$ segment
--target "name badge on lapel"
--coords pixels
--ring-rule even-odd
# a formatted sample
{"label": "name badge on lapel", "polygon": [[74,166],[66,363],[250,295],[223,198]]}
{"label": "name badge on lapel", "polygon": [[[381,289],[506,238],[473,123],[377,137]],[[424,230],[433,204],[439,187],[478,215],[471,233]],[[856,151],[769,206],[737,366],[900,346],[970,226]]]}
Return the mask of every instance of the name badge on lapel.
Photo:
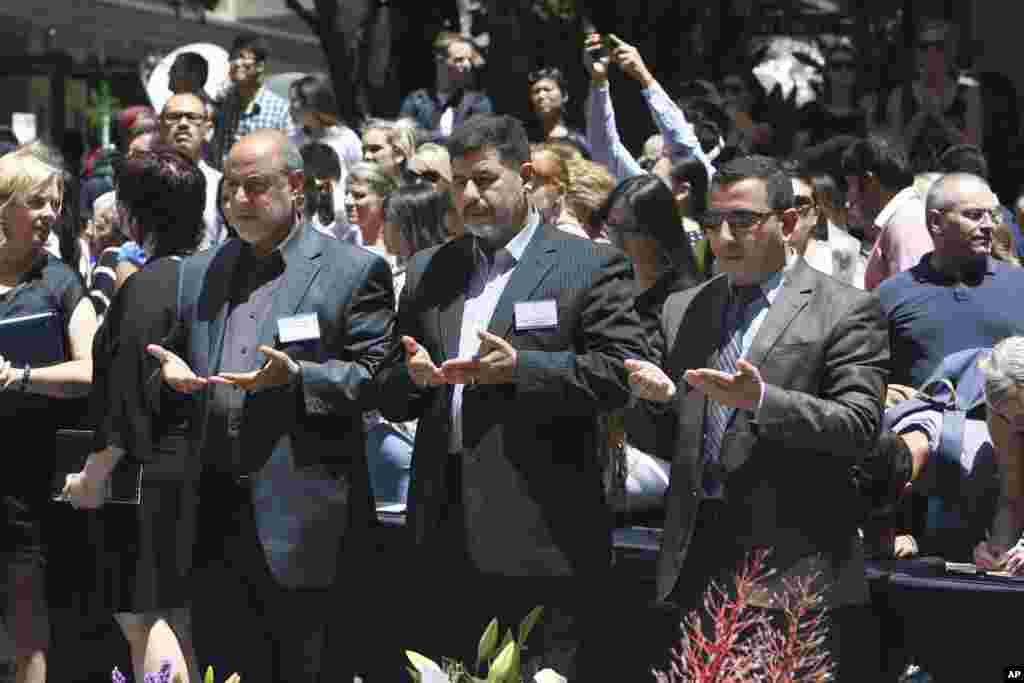
{"label": "name badge on lapel", "polygon": [[557,317],[557,308],[555,300],[544,300],[540,301],[521,302],[514,305],[515,331],[556,328],[558,324]]}
{"label": "name badge on lapel", "polygon": [[285,318],[281,318],[277,320],[279,342],[285,344],[303,341],[320,339],[321,334],[317,313],[310,313]]}

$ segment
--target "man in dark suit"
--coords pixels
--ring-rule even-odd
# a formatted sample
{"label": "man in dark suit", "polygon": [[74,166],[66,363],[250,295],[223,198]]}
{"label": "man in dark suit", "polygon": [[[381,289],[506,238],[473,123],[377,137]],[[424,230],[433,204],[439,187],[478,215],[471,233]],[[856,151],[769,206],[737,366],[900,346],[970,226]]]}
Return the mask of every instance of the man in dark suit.
{"label": "man in dark suit", "polygon": [[[394,295],[389,265],[378,256],[320,234],[301,219],[302,157],[281,131],[259,131],[243,138],[230,152],[225,168],[223,192],[228,220],[241,237],[184,261],[179,316],[187,341],[174,352],[155,346],[149,350],[161,363],[163,381],[176,391],[197,394],[192,440],[199,483],[196,595],[192,614],[199,662],[213,666],[220,677],[237,670],[245,681],[317,681],[322,670],[325,630],[338,585],[357,583],[358,549],[374,518],[365,453],[363,418],[373,374],[386,355],[393,322]],[[360,613],[350,595],[346,602],[353,618]]]}
{"label": "man in dark suit", "polygon": [[593,646],[598,602],[611,591],[607,579],[612,553],[612,516],[603,492],[595,423],[597,414],[624,406],[630,396],[623,360],[645,356],[644,335],[633,307],[633,270],[621,251],[570,236],[540,222],[538,211],[529,205],[525,185],[532,173],[528,141],[521,122],[511,117],[477,116],[455,131],[450,142],[456,203],[467,227],[465,236],[417,254],[409,261],[396,324],[394,352],[377,378],[381,386],[381,410],[389,420],[419,419],[413,457],[409,520],[423,590],[437,596],[434,618],[445,617],[445,629],[424,626],[422,636],[436,636],[424,649],[446,655],[470,653],[491,616],[512,627],[535,605],[545,605],[544,618],[530,639],[525,675],[543,665],[580,680],[600,680],[595,664],[608,649]]}
{"label": "man in dark suit", "polygon": [[878,633],[870,630],[862,547],[857,534],[857,502],[849,471],[856,458],[872,447],[879,429],[889,357],[887,329],[876,298],[817,272],[792,254],[790,243],[796,224],[792,185],[775,161],[764,157],[743,157],[723,166],[714,180],[702,224],[723,274],[698,287],[672,295],[663,306],[662,329],[665,341],[662,369],[645,362],[628,362],[631,383],[640,398],[667,403],[668,439],[661,445],[663,456],[673,462],[657,577],[658,600],[674,602],[685,611],[696,607],[709,579],[729,579],[746,553],[757,547],[771,547],[768,566],[777,570],[754,603],[772,612],[772,595],[783,587],[783,579],[818,575],[814,585],[824,589],[824,604],[832,607],[829,647],[843,681],[875,680],[879,653]]}

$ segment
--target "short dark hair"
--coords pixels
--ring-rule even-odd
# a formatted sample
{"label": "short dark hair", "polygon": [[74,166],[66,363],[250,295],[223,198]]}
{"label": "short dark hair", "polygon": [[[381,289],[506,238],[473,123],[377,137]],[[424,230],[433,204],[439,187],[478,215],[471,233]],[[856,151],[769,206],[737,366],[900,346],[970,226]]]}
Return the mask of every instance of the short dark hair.
{"label": "short dark hair", "polygon": [[339,116],[339,110],[335,93],[331,79],[324,73],[313,73],[300,78],[291,85],[290,89],[294,97],[298,100],[302,108],[334,116]]}
{"label": "short dark hair", "polygon": [[768,204],[772,210],[784,210],[792,208],[794,204],[794,195],[791,180],[777,160],[763,155],[750,155],[735,158],[720,167],[712,182],[712,187],[725,187],[751,178],[761,180],[765,184]]}
{"label": "short dark hair", "polygon": [[237,57],[244,49],[252,52],[258,62],[264,62],[269,54],[269,48],[266,39],[261,36],[251,33],[247,33],[238,36],[234,39],[231,49],[229,53],[232,58]]}
{"label": "short dark hair", "polygon": [[938,161],[938,172],[945,174],[954,173],[968,173],[989,180],[989,169],[986,157],[982,149],[974,145],[966,144],[952,145],[942,153]]}
{"label": "short dark hair", "polygon": [[453,131],[448,143],[450,155],[453,160],[490,146],[497,151],[500,160],[505,166],[517,168],[530,160],[530,147],[525,129],[521,121],[514,117],[506,115],[497,115],[479,114],[471,117]]}
{"label": "short dark hair", "polygon": [[209,66],[207,61],[202,55],[192,52],[184,52],[178,54],[175,59],[170,68],[169,79],[171,83],[182,78],[186,78],[190,79],[193,77],[197,80],[200,89],[204,87],[208,78],[209,70]]}
{"label": "short dark hair", "polygon": [[150,150],[117,159],[117,195],[138,225],[140,243],[152,241],[154,257],[190,253],[198,247],[205,228],[203,219],[206,197],[206,179],[198,166],[172,148],[159,145]]}
{"label": "short dark hair", "polygon": [[568,97],[568,83],[562,71],[556,67],[543,67],[530,72],[527,77],[528,88],[532,88],[534,84],[542,80],[550,80],[555,82],[565,97]]}
{"label": "short dark hair", "polygon": [[410,246],[413,253],[443,243],[447,238],[446,221],[447,215],[453,208],[452,196],[447,189],[437,189],[429,182],[415,182],[400,187],[386,198],[384,208],[385,222],[390,223],[397,227],[403,238]]}
{"label": "short dark hair", "polygon": [[341,179],[341,164],[337,153],[333,148],[326,144],[318,142],[310,142],[303,146],[300,151],[303,161],[305,175],[307,179],[318,178],[326,178]]}
{"label": "short dark hair", "polygon": [[684,181],[690,183],[689,205],[694,215],[699,216],[707,209],[707,194],[709,186],[709,177],[707,167],[691,150],[686,150],[674,157],[669,174],[672,181],[676,183]]}
{"label": "short dark hair", "polygon": [[[681,222],[672,192],[660,178],[651,174],[643,174],[623,180],[612,192],[596,215],[605,223],[614,209],[623,209],[626,215],[625,224],[621,229],[625,235],[631,232],[654,240],[672,269],[680,276],[689,278],[689,285],[697,285],[700,279],[695,257]],[[614,232],[617,226],[608,226],[609,232]]]}
{"label": "short dark hair", "polygon": [[892,190],[899,190],[913,183],[913,175],[905,147],[897,138],[879,133],[872,133],[865,138],[859,139],[849,145],[843,154],[841,163],[843,175],[854,177],[863,177],[870,174],[877,177],[881,185]]}

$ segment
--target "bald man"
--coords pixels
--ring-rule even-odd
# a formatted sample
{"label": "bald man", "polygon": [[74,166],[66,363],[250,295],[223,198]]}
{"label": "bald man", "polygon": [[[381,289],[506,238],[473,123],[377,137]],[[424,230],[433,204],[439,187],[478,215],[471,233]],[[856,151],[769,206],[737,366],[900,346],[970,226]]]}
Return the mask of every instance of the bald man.
{"label": "bald man", "polygon": [[[194,394],[193,449],[199,493],[193,626],[198,660],[226,676],[236,670],[246,682],[316,682],[322,670],[327,619],[337,612],[338,591],[353,585],[366,592],[358,571],[374,514],[366,460],[363,412],[374,407],[367,397],[370,381],[385,356],[393,324],[394,298],[390,266],[379,256],[321,234],[299,218],[303,186],[302,157],[282,132],[263,129],[241,139],[231,150],[224,170],[225,211],[240,236],[183,261],[180,321],[185,341],[173,350],[152,346],[149,352],[160,361],[163,383],[173,392]],[[342,594],[342,615],[363,620],[366,610],[354,608],[359,596]],[[367,630],[351,628],[345,655],[359,650]],[[331,678],[345,679],[337,669],[356,666],[350,661],[336,662],[332,651]]]}
{"label": "bald man", "polygon": [[893,356],[891,384],[918,387],[947,355],[970,348],[991,347],[1006,337],[1024,334],[1024,308],[1019,303],[1024,287],[1024,270],[991,258],[993,233],[1002,213],[997,199],[985,179],[969,174],[950,174],[941,177],[931,186],[926,199],[927,225],[934,243],[934,250],[924,255],[916,266],[883,282],[877,290],[883,311],[889,321]]}
{"label": "bald man", "polygon": [[161,114],[159,131],[161,143],[173,147],[183,155],[198,164],[206,179],[207,188],[206,201],[203,217],[206,228],[199,250],[204,250],[218,244],[227,238],[227,231],[217,206],[217,193],[222,174],[204,161],[201,157],[202,145],[207,139],[212,128],[212,123],[206,103],[195,94],[184,93],[174,95],[168,99]]}

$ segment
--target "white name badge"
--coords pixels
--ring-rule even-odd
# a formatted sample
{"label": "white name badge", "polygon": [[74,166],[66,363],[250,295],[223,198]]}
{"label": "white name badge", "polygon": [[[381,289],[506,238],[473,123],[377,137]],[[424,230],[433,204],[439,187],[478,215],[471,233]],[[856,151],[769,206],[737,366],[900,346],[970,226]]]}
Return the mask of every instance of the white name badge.
{"label": "white name badge", "polygon": [[280,343],[284,344],[302,341],[320,339],[321,333],[316,312],[278,319],[278,336]]}
{"label": "white name badge", "polygon": [[557,327],[557,308],[555,300],[536,301],[515,303],[514,307],[515,329],[519,331],[538,329],[547,329]]}

